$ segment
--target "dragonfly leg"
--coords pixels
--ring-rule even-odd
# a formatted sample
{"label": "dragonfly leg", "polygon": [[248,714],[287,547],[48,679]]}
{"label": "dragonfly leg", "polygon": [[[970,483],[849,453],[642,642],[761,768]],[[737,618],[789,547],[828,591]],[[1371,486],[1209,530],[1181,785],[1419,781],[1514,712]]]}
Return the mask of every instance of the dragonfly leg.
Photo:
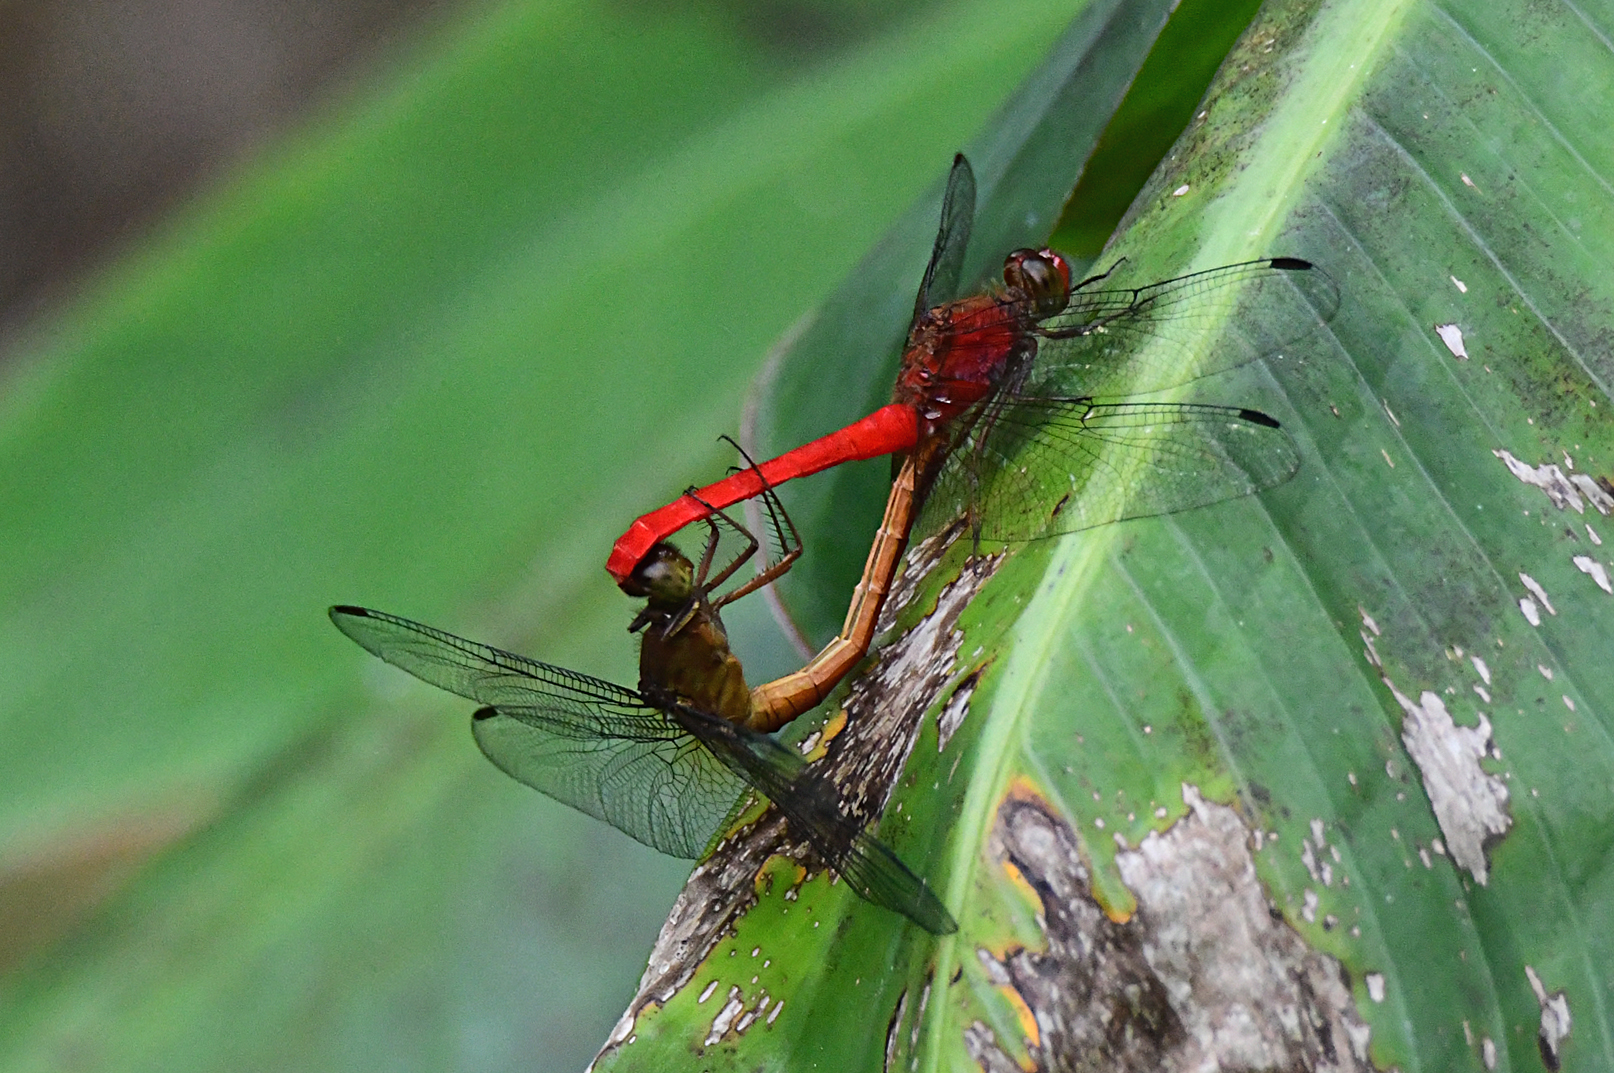
{"label": "dragonfly leg", "polygon": [[[755,576],[733,590],[718,597],[712,604],[714,611],[775,581],[789,570],[802,553],[803,544],[798,531],[780,501],[774,488],[760,468],[744,449],[725,435],[726,440],[735,448],[757,474],[761,489],[760,495],[768,512],[769,522],[781,552],[779,560],[767,565]],[[711,511],[736,529],[744,533],[755,544],[756,536],[714,506]],[[737,560],[709,587],[715,587],[730,576],[740,564]]]}

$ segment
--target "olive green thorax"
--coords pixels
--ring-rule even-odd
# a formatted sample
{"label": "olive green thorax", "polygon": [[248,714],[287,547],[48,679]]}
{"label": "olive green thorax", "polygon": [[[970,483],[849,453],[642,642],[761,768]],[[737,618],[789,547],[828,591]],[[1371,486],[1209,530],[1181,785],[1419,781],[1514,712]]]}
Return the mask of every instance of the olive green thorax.
{"label": "olive green thorax", "polygon": [[743,725],[751,715],[750,693],[739,661],[731,652],[721,618],[694,584],[694,564],[673,545],[658,542],[620,586],[627,594],[646,598],[647,603],[629,629],[643,632],[640,656],[640,691],[665,690],[691,706]]}

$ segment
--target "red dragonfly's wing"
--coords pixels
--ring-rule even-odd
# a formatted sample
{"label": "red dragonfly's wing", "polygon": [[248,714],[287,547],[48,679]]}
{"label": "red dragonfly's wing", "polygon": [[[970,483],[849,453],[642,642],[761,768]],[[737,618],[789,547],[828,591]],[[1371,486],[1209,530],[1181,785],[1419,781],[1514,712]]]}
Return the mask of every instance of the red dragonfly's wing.
{"label": "red dragonfly's wing", "polygon": [[1287,481],[1299,468],[1298,448],[1276,420],[1259,411],[1211,405],[1115,402],[1080,398],[1020,398],[983,409],[951,454],[930,492],[918,527],[920,532],[935,532],[959,516],[966,516],[980,538],[1005,541],[1037,539],[1123,520],[1173,513],[1243,496]]}
{"label": "red dragonfly's wing", "polygon": [[958,152],[949,175],[943,201],[940,222],[932,253],[917,294],[914,313],[915,321],[934,306],[950,301],[957,296],[964,259],[973,225],[976,197],[976,184],[972,169],[966,157]]}
{"label": "red dragonfly's wing", "polygon": [[1038,349],[1030,380],[1022,389],[1024,394],[1103,397],[1147,394],[1241,365],[1258,358],[1278,356],[1318,334],[1339,308],[1339,286],[1327,272],[1302,259],[1281,257],[1228,265],[1134,288],[1109,287],[1109,273],[1075,289],[1064,312],[1037,322]]}

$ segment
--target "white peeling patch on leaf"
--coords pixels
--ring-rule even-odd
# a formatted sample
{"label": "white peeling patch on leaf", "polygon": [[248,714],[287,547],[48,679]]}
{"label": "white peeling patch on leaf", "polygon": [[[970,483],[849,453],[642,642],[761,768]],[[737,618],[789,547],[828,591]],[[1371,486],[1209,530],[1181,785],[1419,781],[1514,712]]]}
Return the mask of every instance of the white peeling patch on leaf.
{"label": "white peeling patch on leaf", "polygon": [[[1600,513],[1606,515],[1614,513],[1614,498],[1586,474],[1572,474],[1570,479]],[[1602,542],[1593,536],[1597,544]]]}
{"label": "white peeling patch on leaf", "polygon": [[1461,360],[1466,360],[1470,357],[1465,348],[1462,330],[1457,324],[1451,324],[1435,325],[1435,331],[1450,352],[1457,358]]}
{"label": "white peeling patch on leaf", "polygon": [[1381,973],[1367,973],[1364,979],[1370,998],[1374,1003],[1382,1003],[1385,996],[1385,976]]}
{"label": "white peeling patch on leaf", "polygon": [[1558,509],[1571,509],[1583,514],[1587,501],[1601,514],[1607,515],[1614,511],[1614,499],[1589,476],[1581,473],[1566,475],[1557,463],[1547,463],[1537,466],[1521,461],[1506,450],[1493,450],[1493,454],[1503,462],[1514,476],[1523,482],[1540,488]]}
{"label": "white peeling patch on leaf", "polygon": [[1556,616],[1557,612],[1543,588],[1533,577],[1520,571],[1519,576],[1521,582],[1539,604],[1550,614]]}
{"label": "white peeling patch on leaf", "polygon": [[[1325,887],[1331,887],[1333,882],[1333,868],[1325,856],[1329,848],[1326,841],[1324,821],[1317,817],[1310,822],[1311,836],[1302,836],[1301,861],[1313,880],[1320,883]],[[1315,919],[1317,897],[1308,891],[1307,906],[1303,913],[1308,921]],[[1333,853],[1336,862],[1339,858],[1336,848]]]}
{"label": "white peeling patch on leaf", "polygon": [[1321,900],[1314,890],[1307,888],[1303,893],[1301,916],[1310,924],[1316,921],[1317,910]]}
{"label": "white peeling patch on leaf", "polygon": [[1569,1036],[1572,1022],[1566,994],[1560,990],[1549,995],[1534,968],[1527,964],[1525,971],[1530,986],[1540,1006],[1541,1012],[1538,1041],[1542,1059],[1549,1069],[1556,1070],[1561,1067],[1561,1047],[1563,1040]]}
{"label": "white peeling patch on leaf", "polygon": [[970,700],[973,695],[978,679],[972,676],[955,691],[949,699],[938,717],[938,752],[945,751],[948,743],[968,713]]}
{"label": "white peeling patch on leaf", "polygon": [[727,1034],[744,1007],[738,985],[731,988],[727,1001],[714,1018],[706,1038],[703,1042],[703,1046],[710,1047],[716,1044]]}
{"label": "white peeling patch on leaf", "polygon": [[1434,692],[1424,691],[1416,703],[1391,685],[1392,693],[1404,712],[1402,739],[1419,772],[1452,858],[1483,886],[1488,883],[1488,865],[1484,850],[1487,840],[1505,835],[1512,823],[1505,809],[1510,796],[1503,780],[1484,771],[1479,761],[1495,751],[1489,719],[1482,713],[1476,727],[1457,727],[1441,698]]}
{"label": "white peeling patch on leaf", "polygon": [[1607,569],[1604,564],[1588,556],[1578,555],[1572,558],[1573,565],[1582,572],[1588,575],[1606,593],[1614,594],[1614,586],[1611,585]]}
{"label": "white peeling patch on leaf", "polygon": [[[884,1068],[892,1069],[897,1060],[897,1049],[900,1038],[900,1029],[904,1021],[908,1004],[908,992],[906,988],[900,995],[887,1030]],[[915,1025],[919,1024],[916,1018]]]}
{"label": "white peeling patch on leaf", "polygon": [[1539,627],[1541,620],[1538,607],[1534,601],[1527,597],[1519,600],[1519,609],[1529,624],[1534,627]]}

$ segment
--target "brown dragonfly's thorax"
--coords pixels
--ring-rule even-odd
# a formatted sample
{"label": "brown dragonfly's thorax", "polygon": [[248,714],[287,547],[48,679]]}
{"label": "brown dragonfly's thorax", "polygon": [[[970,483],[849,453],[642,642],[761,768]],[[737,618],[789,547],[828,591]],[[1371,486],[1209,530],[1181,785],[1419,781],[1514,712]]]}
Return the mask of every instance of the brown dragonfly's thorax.
{"label": "brown dragonfly's thorax", "polygon": [[668,638],[664,632],[672,618],[668,613],[651,609],[644,626],[640,652],[640,690],[660,689],[671,693],[690,706],[743,725],[751,715],[750,693],[739,661],[730,650],[726,633],[715,613],[697,613]]}
{"label": "brown dragonfly's thorax", "polygon": [[1007,362],[1029,342],[1014,306],[996,295],[980,295],[937,306],[920,317],[911,330],[892,400],[915,406],[926,421],[944,424],[985,396],[995,384]]}

